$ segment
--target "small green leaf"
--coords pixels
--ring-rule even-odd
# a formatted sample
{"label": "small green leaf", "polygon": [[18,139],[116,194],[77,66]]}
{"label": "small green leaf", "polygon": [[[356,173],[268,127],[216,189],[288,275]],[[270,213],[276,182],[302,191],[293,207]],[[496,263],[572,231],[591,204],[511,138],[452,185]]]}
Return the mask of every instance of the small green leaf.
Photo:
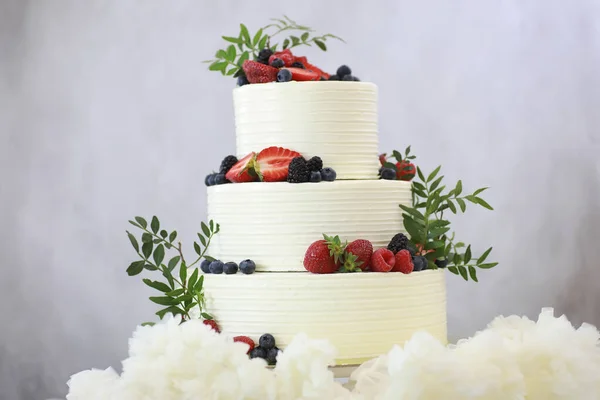
{"label": "small green leaf", "polygon": [[464,280],[468,281],[467,269],[462,265],[457,266],[459,273],[463,278]]}
{"label": "small green leaf", "polygon": [[160,245],[158,245],[154,251],[153,255],[153,259],[154,259],[156,265],[161,265],[161,264],[164,259],[165,255],[165,251],[164,247],[161,243]]}
{"label": "small green leaf", "polygon": [[446,227],[451,224],[450,223],[450,222],[446,220],[434,220],[429,222],[429,227],[432,228]]}
{"label": "small green leaf", "polygon": [[459,196],[462,192],[462,182],[460,179],[456,184],[454,191],[454,195],[457,196]]}
{"label": "small green leaf", "polygon": [[494,267],[499,264],[497,263],[499,262],[495,262],[491,263],[487,263],[478,265],[479,268],[485,269],[489,269]]}
{"label": "small green leaf", "polygon": [[187,266],[184,264],[186,263],[181,263],[179,271],[179,274],[181,282],[185,282],[187,278]]}
{"label": "small green leaf", "polygon": [[149,299],[156,304],[168,306],[177,305],[178,303],[176,299],[169,297],[163,296],[161,297],[150,297]]}
{"label": "small green leaf", "polygon": [[460,208],[463,213],[466,211],[466,205],[465,201],[461,198],[456,198],[455,200],[458,204]]}
{"label": "small green leaf", "polygon": [[488,189],[488,187],[482,187],[484,188],[477,189],[477,190],[473,192],[473,196],[476,196],[484,191]]}
{"label": "small green leaf", "polygon": [[283,49],[287,49],[290,44],[290,40],[286,38],[283,42],[282,47]]}
{"label": "small green leaf", "polygon": [[224,71],[228,65],[229,64],[225,61],[216,61],[209,66],[209,70],[214,71]]}
{"label": "small green leaf", "polygon": [[214,261],[216,261],[216,259],[210,256],[205,254],[203,257],[207,260],[211,262]]}
{"label": "small green leaf", "polygon": [[178,289],[173,290],[166,293],[165,294],[170,297],[177,297],[183,294],[186,291],[182,288],[178,288]]}
{"label": "small green leaf", "polygon": [[442,176],[438,178],[431,184],[429,191],[433,191],[438,188],[439,185],[442,181],[444,177],[445,176]]}
{"label": "small green leaf", "polygon": [[308,39],[310,34],[308,33],[310,32],[306,32],[301,35],[301,40],[304,42]]}
{"label": "small green leaf", "polygon": [[229,45],[226,52],[226,59],[231,62],[234,62],[236,55],[236,47],[232,44],[233,45]]}
{"label": "small green leaf", "polygon": [[160,226],[160,224],[158,218],[155,216],[153,216],[151,222],[151,229],[154,234],[158,233]]}
{"label": "small green leaf", "polygon": [[262,36],[263,32],[263,28],[260,28],[256,33],[253,38],[252,43],[252,45],[256,47],[258,44]]}
{"label": "small green leaf", "polygon": [[227,76],[231,76],[235,74],[239,69],[238,67],[233,67],[231,68],[227,71],[225,75]]}
{"label": "small green leaf", "polygon": [[219,50],[218,50],[215,56],[216,58],[221,59],[227,59],[227,52],[225,50],[221,49]]}
{"label": "small green leaf", "polygon": [[135,219],[143,229],[146,229],[147,225],[147,223],[145,219],[141,217],[137,216],[136,215]]}
{"label": "small green leaf", "polygon": [[[238,66],[242,67],[244,62],[249,59],[250,54],[248,51],[244,51],[246,52],[243,52],[239,59],[237,63]],[[242,71],[240,70],[239,70],[237,71]]]}
{"label": "small green leaf", "polygon": [[173,306],[157,311],[156,314],[160,319],[163,319],[166,314],[170,313],[174,315],[182,315],[185,313],[180,308]]}
{"label": "small green leaf", "polygon": [[170,287],[164,283],[159,281],[153,281],[149,279],[143,279],[143,282],[148,286],[164,293],[171,291]]}
{"label": "small green leaf", "polygon": [[169,242],[171,243],[175,240],[177,236],[177,232],[175,231],[173,231],[169,236]]}
{"label": "small green leaf", "polygon": [[142,254],[144,255],[145,259],[148,259],[152,253],[153,248],[153,244],[150,240],[150,242],[147,242],[142,245]]}
{"label": "small green leaf", "polygon": [[261,49],[265,48],[269,37],[268,35],[264,35],[260,40],[258,44],[258,48]]}
{"label": "small green leaf", "polygon": [[458,249],[459,248],[464,248],[466,246],[465,243],[461,242],[458,242],[453,246]]}
{"label": "small green leaf", "polygon": [[393,170],[396,171],[397,171],[397,168],[395,164],[389,162],[385,162],[383,165],[384,168],[388,168]]}
{"label": "small green leaf", "polygon": [[213,318],[210,314],[206,313],[202,312],[204,313],[201,313],[202,318],[206,319],[207,320],[213,320]]}
{"label": "small green leaf", "polygon": [[130,220],[128,222],[132,225],[137,227],[141,229],[143,229],[141,225],[138,223],[134,221]]}
{"label": "small green leaf", "polygon": [[175,288],[175,284],[174,279],[171,273],[168,269],[166,269],[162,271],[162,275],[167,279],[170,286],[173,290]]}
{"label": "small green leaf", "polygon": [[220,231],[220,224],[217,223],[216,226],[216,228],[213,233],[216,234]]}
{"label": "small green leaf", "polygon": [[188,284],[188,288],[193,288],[198,278],[198,270],[199,269],[195,268],[192,274],[189,279]]}
{"label": "small green leaf", "polygon": [[197,235],[200,241],[205,248],[206,246],[206,240],[202,235],[198,233]]}
{"label": "small green leaf", "polygon": [[423,243],[425,240],[425,234],[424,230],[414,219],[405,217],[403,221],[404,223],[404,227],[411,237],[411,241],[412,240],[417,243]]}
{"label": "small green leaf", "polygon": [[475,197],[475,199],[476,203],[489,210],[494,210],[492,206],[487,203],[486,201],[479,197]]}
{"label": "small green leaf", "polygon": [[197,293],[201,293],[203,288],[204,276],[205,275],[200,275],[200,276],[193,289],[194,292]]}
{"label": "small green leaf", "polygon": [[166,239],[168,235],[168,232],[165,230],[161,230],[159,234],[163,239]]}
{"label": "small green leaf", "polygon": [[181,258],[179,255],[177,256],[175,256],[169,260],[168,265],[168,269],[171,271],[176,267],[179,262]]}
{"label": "small green leaf", "polygon": [[134,276],[139,274],[143,271],[145,262],[143,260],[141,261],[132,262],[129,266],[126,271],[129,276]]}
{"label": "small green leaf", "polygon": [[423,214],[419,211],[417,209],[406,206],[406,205],[401,204],[399,205],[401,209],[414,217],[418,218],[422,220],[425,220],[425,218]]}
{"label": "small green leaf", "polygon": [[470,261],[472,256],[471,251],[471,247],[472,246],[468,245],[465,252],[464,257],[464,262],[466,265]]}
{"label": "small green leaf", "polygon": [[222,36],[223,39],[229,42],[237,44],[242,44],[245,42],[241,39],[236,37]]}
{"label": "small green leaf", "polygon": [[160,239],[154,239],[151,241],[155,244],[158,244],[162,242],[162,240]]}
{"label": "small green leaf", "polygon": [[445,242],[443,241],[433,241],[431,242],[427,242],[425,245],[425,250],[430,250],[440,248],[445,246]]}
{"label": "small green leaf", "polygon": [[418,189],[419,190],[425,191],[427,190],[425,186],[419,182],[412,182],[412,185],[413,187]]}
{"label": "small green leaf", "polygon": [[491,252],[492,251],[492,247],[490,247],[477,259],[477,263],[475,264],[479,265],[483,263],[487,258]]}
{"label": "small green leaf", "polygon": [[209,237],[210,235],[210,231],[207,225],[203,222],[201,222],[201,226],[202,232],[203,232],[205,236]]}
{"label": "small green leaf", "polygon": [[144,327],[147,326],[151,327],[155,325],[155,323],[153,322],[145,322],[140,325]]}
{"label": "small green leaf", "polygon": [[476,196],[472,195],[466,195],[468,196],[465,196],[463,197],[472,203],[475,204],[477,204]]}
{"label": "small green leaf", "polygon": [[423,173],[420,168],[421,167],[417,166],[417,172],[418,176],[421,181],[425,182],[426,180]]}
{"label": "small green leaf", "polygon": [[127,234],[132,246],[133,246],[137,253],[138,251],[139,253],[139,245],[137,240],[134,235],[128,232],[127,233]]}
{"label": "small green leaf", "polygon": [[453,266],[449,267],[448,266],[447,270],[454,274],[458,275],[459,273],[457,267]]}
{"label": "small green leaf", "polygon": [[457,213],[457,211],[456,207],[452,201],[451,200],[447,200],[446,204],[447,204],[449,209],[455,214]]}
{"label": "small green leaf", "polygon": [[155,271],[159,269],[159,268],[153,265],[149,264],[145,264],[144,266],[144,270],[145,269],[149,271]]}
{"label": "small green leaf", "polygon": [[241,25],[240,23],[240,28],[241,34],[245,44],[249,47],[252,47],[252,40],[251,40],[249,32],[246,26],[242,23]]}
{"label": "small green leaf", "polygon": [[419,202],[421,203],[417,203],[414,207],[415,208],[426,208],[427,205],[426,202]]}
{"label": "small green leaf", "polygon": [[193,242],[195,243],[193,244],[195,252],[200,256],[202,255],[202,251],[198,243],[197,242]]}
{"label": "small green leaf", "polygon": [[291,35],[290,38],[292,42],[292,46],[296,46],[299,45],[300,41],[300,38],[299,38],[295,36]]}
{"label": "small green leaf", "polygon": [[478,280],[476,270],[473,266],[468,266],[469,275],[473,281],[478,282]]}
{"label": "small green leaf", "polygon": [[314,39],[314,42],[321,50],[326,51],[327,49],[327,48],[324,42],[320,40],[316,39]]}
{"label": "small green leaf", "polygon": [[452,262],[457,266],[462,263],[462,256],[460,254],[456,253],[453,255],[453,259]]}
{"label": "small green leaf", "polygon": [[441,168],[441,165],[440,165],[429,174],[426,181],[429,182],[433,181],[439,172]]}
{"label": "small green leaf", "polygon": [[431,237],[433,238],[438,237],[448,232],[451,229],[448,227],[442,227],[440,228],[431,228],[429,229]]}
{"label": "small green leaf", "polygon": [[427,269],[436,270],[438,269],[437,265],[431,260],[428,260],[427,267]]}

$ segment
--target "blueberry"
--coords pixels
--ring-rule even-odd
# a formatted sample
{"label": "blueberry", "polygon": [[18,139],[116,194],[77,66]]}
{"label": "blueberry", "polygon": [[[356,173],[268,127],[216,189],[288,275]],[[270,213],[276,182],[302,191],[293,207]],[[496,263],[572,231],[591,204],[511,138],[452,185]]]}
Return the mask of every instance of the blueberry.
{"label": "blueberry", "polygon": [[238,265],[234,262],[228,262],[224,264],[223,270],[225,274],[236,274],[238,270]]}
{"label": "blueberry", "polygon": [[382,179],[389,180],[395,180],[396,178],[396,171],[390,168],[383,168],[380,174]]}
{"label": "blueberry", "polygon": [[343,76],[341,80],[344,81],[353,81],[355,80],[353,76],[351,75],[347,75]]}
{"label": "blueberry", "polygon": [[427,269],[427,265],[428,265],[427,259],[423,256],[414,256],[413,259],[414,268],[413,271],[421,271]]}
{"label": "blueberry", "polygon": [[277,81],[280,82],[288,82],[292,80],[292,73],[287,69],[281,69],[277,74]]}
{"label": "blueberry", "polygon": [[448,263],[448,260],[446,259],[436,259],[434,262],[438,268],[446,268]]}
{"label": "blueberry", "polygon": [[239,266],[240,271],[245,274],[253,274],[256,268],[256,264],[251,260],[247,259],[243,261],[242,261]]}
{"label": "blueberry", "polygon": [[277,360],[277,356],[279,352],[279,349],[276,347],[274,347],[269,350],[268,350],[266,359],[269,366],[270,365],[276,365]]}
{"label": "blueberry", "polygon": [[291,64],[291,68],[292,67],[298,68],[305,69],[304,63],[303,65],[301,62],[296,61]]}
{"label": "blueberry", "polygon": [[320,182],[322,181],[322,177],[320,172],[316,171],[312,171],[311,174],[310,178],[310,182],[314,182],[315,183]]}
{"label": "blueberry", "polygon": [[285,64],[284,61],[279,58],[275,58],[271,63],[271,66],[275,68],[280,68],[284,67]]}
{"label": "blueberry", "polygon": [[261,50],[260,50],[258,54],[258,59],[263,60],[268,60],[273,53],[271,49],[269,48],[265,48]]}
{"label": "blueberry", "polygon": [[321,176],[324,181],[335,181],[337,175],[335,171],[331,168],[327,167],[321,170]]}
{"label": "blueberry", "polygon": [[266,350],[270,350],[274,348],[275,346],[275,339],[272,334],[266,333],[259,338],[259,347],[261,347],[265,349]]}
{"label": "blueberry", "polygon": [[255,347],[250,353],[249,355],[251,359],[256,358],[266,359],[267,357],[267,350],[259,346],[260,347]]}
{"label": "blueberry", "polygon": [[360,79],[354,76],[353,75],[353,79],[351,80],[356,81],[358,81],[356,82],[360,81]]}
{"label": "blueberry", "polygon": [[216,175],[215,173],[211,173],[205,180],[205,183],[207,183],[207,186],[213,186],[215,185],[215,181]]}
{"label": "blueberry", "polygon": [[214,183],[215,185],[219,185],[227,183],[228,181],[226,178],[225,174],[216,174],[214,179]]}
{"label": "blueberry", "polygon": [[246,76],[244,75],[242,75],[238,77],[237,81],[237,85],[241,87],[247,84],[249,84],[249,82]]}
{"label": "blueberry", "polygon": [[210,273],[215,274],[219,274],[223,273],[224,263],[218,260],[215,260],[210,263],[209,268]]}
{"label": "blueberry", "polygon": [[347,66],[345,65],[343,65],[338,68],[336,73],[339,77],[343,78],[344,77],[352,74],[352,73],[351,69]]}
{"label": "blueberry", "polygon": [[331,75],[329,78],[330,81],[339,81],[340,79],[341,78],[337,75]]}
{"label": "blueberry", "polygon": [[205,273],[210,273],[210,268],[211,261],[205,259],[201,262],[200,267],[201,271]]}

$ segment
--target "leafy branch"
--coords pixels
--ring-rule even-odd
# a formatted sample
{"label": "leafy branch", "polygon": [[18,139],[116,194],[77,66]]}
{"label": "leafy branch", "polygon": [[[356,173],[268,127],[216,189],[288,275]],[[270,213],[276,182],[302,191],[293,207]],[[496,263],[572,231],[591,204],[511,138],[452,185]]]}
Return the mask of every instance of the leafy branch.
{"label": "leafy branch", "polygon": [[487,258],[492,251],[492,247],[489,248],[475,260],[472,254],[471,246],[455,240],[455,233],[451,232],[450,221],[444,218],[444,211],[448,210],[454,214],[466,212],[468,203],[480,206],[489,210],[494,210],[480,195],[488,188],[480,188],[470,194],[462,195],[462,181],[458,181],[451,190],[446,190],[446,185],[443,184],[444,176],[438,176],[442,166],[439,166],[426,177],[417,166],[417,175],[418,179],[412,182],[413,203],[411,207],[401,205],[404,226],[409,235],[411,241],[418,253],[426,257],[429,269],[437,269],[440,263],[446,263],[449,271],[462,277],[466,280],[478,281],[476,268],[487,269],[492,268],[498,264],[497,262],[486,262]]}
{"label": "leafy branch", "polygon": [[[140,259],[131,263],[126,271],[130,277],[140,274],[144,269],[150,271],[160,271],[167,282],[148,279],[142,279],[146,285],[160,292],[164,295],[150,297],[151,302],[166,307],[155,313],[161,319],[168,313],[181,316],[182,322],[192,318],[190,313],[196,306],[202,318],[213,319],[210,315],[203,312],[205,303],[203,288],[204,275],[199,275],[197,267],[188,277],[188,270],[204,258],[210,260],[214,260],[206,254],[213,236],[219,232],[220,226],[211,220],[208,224],[201,222],[201,229],[202,233],[198,233],[199,243],[194,241],[193,246],[198,257],[192,263],[187,263],[182,250],[181,242],[175,243],[177,232],[160,229],[160,222],[156,216],[152,217],[150,224],[143,218],[138,216],[128,222],[142,231],[140,239],[127,230],[127,235],[132,246]],[[165,263],[165,250],[174,250],[177,254],[171,258]],[[178,267],[178,274],[173,273]]]}

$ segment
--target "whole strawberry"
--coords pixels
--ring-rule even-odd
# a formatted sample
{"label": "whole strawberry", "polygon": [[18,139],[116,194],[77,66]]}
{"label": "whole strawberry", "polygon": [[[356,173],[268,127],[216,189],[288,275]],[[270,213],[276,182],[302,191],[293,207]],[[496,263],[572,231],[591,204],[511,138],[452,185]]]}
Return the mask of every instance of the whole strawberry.
{"label": "whole strawberry", "polygon": [[255,347],[255,343],[250,337],[246,336],[235,336],[233,339],[234,342],[239,342],[247,344],[249,347],[247,353],[247,354],[251,352]]}
{"label": "whole strawberry", "polygon": [[[353,266],[363,271],[367,270],[370,266],[371,258],[373,254],[373,246],[371,242],[367,240],[363,239],[358,239],[348,244],[345,250],[346,253],[356,256],[356,258],[353,262]],[[345,265],[346,269],[350,269],[349,266]],[[346,261],[349,259],[346,257]]]}
{"label": "whole strawberry", "polygon": [[380,248],[374,252],[371,258],[371,270],[375,272],[390,272],[394,268],[395,264],[395,258],[393,252],[385,248]]}
{"label": "whole strawberry", "polygon": [[204,321],[203,319],[203,324],[204,324],[210,327],[215,331],[218,333],[220,333],[221,332],[219,327],[216,321],[215,320],[211,320],[205,319]]}
{"label": "whole strawberry", "polygon": [[340,266],[340,261],[339,256],[335,257],[330,247],[330,243],[326,240],[320,240],[311,244],[306,251],[303,264],[306,270],[312,273],[323,274],[327,274],[337,272]]}
{"label": "whole strawberry", "polygon": [[407,160],[400,161],[396,164],[397,170],[397,179],[400,180],[409,181],[413,179],[415,175],[416,171],[415,165]]}
{"label": "whole strawberry", "polygon": [[409,250],[404,249],[398,252],[395,257],[395,264],[391,272],[400,272],[406,274],[413,272],[414,268],[413,260]]}

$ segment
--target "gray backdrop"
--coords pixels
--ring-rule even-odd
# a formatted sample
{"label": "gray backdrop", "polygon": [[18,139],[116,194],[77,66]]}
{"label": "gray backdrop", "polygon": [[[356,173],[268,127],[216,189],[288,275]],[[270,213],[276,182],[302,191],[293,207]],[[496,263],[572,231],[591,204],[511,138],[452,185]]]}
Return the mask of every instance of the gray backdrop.
{"label": "gray backdrop", "polygon": [[516,313],[535,316],[543,306],[553,306],[576,322],[600,323],[598,272],[600,209],[598,146],[600,94],[600,4],[594,0],[496,1],[346,1],[311,2],[251,1],[65,0],[0,0],[0,256],[2,271],[0,282],[0,399],[36,399],[64,395],[69,374],[91,367],[117,366],[126,353],[128,337],[138,322],[151,318],[154,309],[140,280],[126,277],[125,268],[134,256],[124,233],[131,216],[156,214],[189,242],[205,214],[204,175],[234,149],[231,89],[234,81],[209,72],[201,62],[222,45],[220,34],[236,34],[240,20],[254,29],[271,17],[286,13],[301,22],[346,38],[348,45],[333,45],[330,52],[306,51],[311,60],[329,70],[348,62],[362,79],[374,81],[380,88],[381,149],[401,148],[410,143],[427,171],[442,162],[449,179],[463,178],[467,188],[485,185],[493,187],[487,197],[497,212],[475,211],[455,222],[460,236],[480,248],[492,242],[499,268],[480,274],[481,283],[473,285],[449,274],[449,326],[451,339],[472,334],[496,315]]}

